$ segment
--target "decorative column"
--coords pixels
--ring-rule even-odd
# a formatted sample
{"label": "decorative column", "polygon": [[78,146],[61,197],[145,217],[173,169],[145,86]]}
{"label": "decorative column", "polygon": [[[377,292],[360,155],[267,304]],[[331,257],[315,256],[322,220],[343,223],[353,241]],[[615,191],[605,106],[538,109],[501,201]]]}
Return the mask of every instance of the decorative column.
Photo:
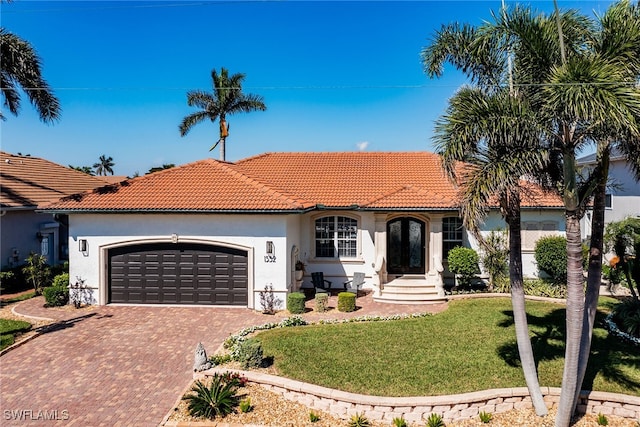
{"label": "decorative column", "polygon": [[442,215],[433,215],[430,224],[430,234],[429,251],[430,255],[429,264],[429,276],[435,276],[437,280],[437,287],[439,296],[444,296],[444,287],[443,274],[444,268],[442,262],[443,253],[442,252],[443,246],[442,223]]}
{"label": "decorative column", "polygon": [[377,213],[374,215],[375,221],[375,232],[374,236],[375,254],[375,258],[373,263],[374,273],[373,281],[377,289],[375,292],[374,296],[378,296],[384,285],[387,281],[386,261],[387,257],[387,245],[386,226],[387,214],[383,213]]}

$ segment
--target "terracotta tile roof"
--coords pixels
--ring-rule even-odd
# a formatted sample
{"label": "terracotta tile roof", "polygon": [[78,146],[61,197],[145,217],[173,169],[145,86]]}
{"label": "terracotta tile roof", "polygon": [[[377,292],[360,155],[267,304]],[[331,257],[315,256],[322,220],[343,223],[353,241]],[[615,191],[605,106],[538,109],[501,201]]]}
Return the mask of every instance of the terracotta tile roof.
{"label": "terracotta tile roof", "polygon": [[65,211],[160,211],[303,211],[323,204],[326,208],[390,209],[403,210],[434,209],[455,209],[457,190],[444,175],[438,155],[426,152],[342,152],[308,153],[268,153],[231,163],[208,159],[147,175],[76,196],[66,198],[46,209]]}
{"label": "terracotta tile roof", "polygon": [[0,204],[2,208],[14,209],[27,207],[34,208],[39,205],[52,202],[68,195],[89,190],[106,184],[97,178],[63,166],[38,157],[13,155],[9,153],[0,151],[0,181],[1,187]]}

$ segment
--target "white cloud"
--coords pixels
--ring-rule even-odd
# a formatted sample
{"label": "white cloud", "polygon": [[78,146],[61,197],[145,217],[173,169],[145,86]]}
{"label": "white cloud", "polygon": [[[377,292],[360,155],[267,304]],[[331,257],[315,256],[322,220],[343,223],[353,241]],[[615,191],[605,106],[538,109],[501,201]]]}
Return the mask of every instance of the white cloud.
{"label": "white cloud", "polygon": [[358,151],[365,151],[367,148],[369,144],[369,142],[368,141],[364,141],[356,144]]}

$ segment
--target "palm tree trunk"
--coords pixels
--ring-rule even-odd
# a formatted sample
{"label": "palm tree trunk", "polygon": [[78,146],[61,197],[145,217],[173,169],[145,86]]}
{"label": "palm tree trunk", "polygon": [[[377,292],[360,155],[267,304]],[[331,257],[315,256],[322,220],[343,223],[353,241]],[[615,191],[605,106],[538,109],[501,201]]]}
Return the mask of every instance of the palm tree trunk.
{"label": "palm tree trunk", "polygon": [[520,210],[516,208],[517,214],[510,215],[508,222],[509,226],[510,268],[511,296],[518,349],[525,379],[533,405],[537,415],[543,416],[548,413],[540,387],[527,321],[523,283],[522,257],[521,250],[521,225]]}
{"label": "palm tree trunk", "polygon": [[588,269],[587,286],[584,305],[585,309],[578,366],[577,386],[574,399],[573,410],[577,407],[580,391],[583,384],[591,348],[593,331],[602,277],[602,254],[604,239],[606,192],[606,186],[608,177],[610,148],[607,142],[601,151],[599,162],[601,169],[598,175],[598,182],[594,194]]}
{"label": "palm tree trunk", "polygon": [[584,312],[584,301],[581,238],[579,207],[579,199],[576,180],[576,169],[575,150],[572,143],[570,126],[565,123],[562,127],[564,154],[563,155],[564,183],[563,196],[565,208],[567,247],[567,295],[566,312],[565,359],[559,404],[555,423],[555,427],[569,427],[574,410],[573,404],[577,390],[578,367]]}

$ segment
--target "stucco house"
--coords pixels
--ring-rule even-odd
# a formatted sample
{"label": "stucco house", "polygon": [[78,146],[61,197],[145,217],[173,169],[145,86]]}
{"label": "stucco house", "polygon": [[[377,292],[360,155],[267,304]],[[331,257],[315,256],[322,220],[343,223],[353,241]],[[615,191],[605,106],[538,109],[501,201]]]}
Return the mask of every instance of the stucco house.
{"label": "stucco house", "polygon": [[[446,252],[457,245],[478,246],[462,227],[456,205],[456,188],[445,178],[438,155],[426,152],[332,152],[324,153],[267,153],[232,163],[207,159],[64,198],[41,209],[45,212],[69,215],[70,275],[92,287],[96,303],[231,305],[259,309],[260,293],[270,284],[279,299],[286,302],[286,293],[311,285],[310,274],[321,271],[337,290],[358,271],[366,274],[365,288],[373,289],[376,300],[401,303],[428,303],[444,299],[442,287],[446,271]],[[557,197],[536,192],[524,202],[523,214],[526,275],[537,275],[531,252],[536,239],[543,233],[564,233],[563,209]],[[485,222],[486,231],[505,226],[497,210]],[[297,281],[295,267],[297,260],[306,264],[304,276]]]}
{"label": "stucco house", "polygon": [[18,155],[0,151],[0,234],[1,238],[0,249],[0,264],[2,268],[16,267],[23,264],[31,252],[44,255],[50,265],[55,265],[68,259],[68,239],[67,216],[63,214],[42,213],[36,211],[38,205],[47,204],[58,200],[62,197],[106,185],[103,180],[38,157]]}
{"label": "stucco house", "polygon": [[[640,217],[640,188],[639,184],[631,170],[625,157],[619,150],[614,148],[611,153],[610,158],[605,214],[605,224],[622,220],[628,217]],[[581,222],[582,237],[587,240],[591,234],[591,226],[592,210],[587,210]],[[578,165],[585,169],[585,173],[596,166],[597,161],[595,153],[577,159]]]}

